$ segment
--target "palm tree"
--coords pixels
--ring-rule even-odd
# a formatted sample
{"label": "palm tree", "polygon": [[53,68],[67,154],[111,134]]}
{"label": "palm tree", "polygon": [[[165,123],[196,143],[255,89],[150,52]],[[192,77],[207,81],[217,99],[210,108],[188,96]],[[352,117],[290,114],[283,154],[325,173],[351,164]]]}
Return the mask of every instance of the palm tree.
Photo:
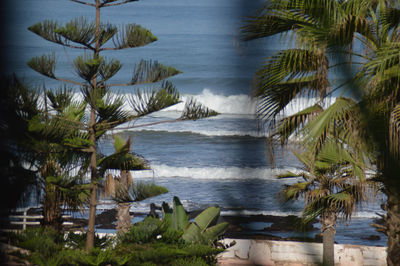
{"label": "palm tree", "polygon": [[[393,1],[365,1],[361,0],[345,1],[301,0],[277,1],[272,0],[262,9],[258,15],[249,19],[243,28],[245,41],[284,33],[293,36],[295,48],[281,51],[270,58],[264,68],[257,73],[259,82],[255,95],[259,100],[259,117],[272,119],[273,136],[279,135],[284,143],[291,134],[308,124],[308,132],[313,133],[306,138],[306,144],[313,146],[316,156],[320,152],[329,130],[338,124],[345,125],[340,128],[346,144],[354,148],[366,147],[376,158],[378,172],[388,198],[386,206],[387,213],[386,218],[387,225],[384,229],[388,236],[388,265],[400,265],[398,254],[400,250],[399,230],[400,226],[400,184],[397,174],[399,170],[399,102],[398,90],[399,84],[398,58],[399,38],[399,10]],[[329,80],[326,75],[335,68],[345,74],[357,105],[349,105],[343,100],[336,111],[332,108],[322,111],[323,100],[329,90]],[[320,96],[320,102],[286,119],[276,121],[277,117],[293,99],[299,96],[308,96],[313,95]],[[325,56],[319,58],[319,64],[313,64],[306,55],[313,55],[318,53]],[[317,79],[319,72],[323,78]],[[336,86],[335,91],[342,86]]]}
{"label": "palm tree", "polygon": [[130,228],[132,216],[130,214],[131,203],[139,201],[168,192],[166,188],[154,184],[134,183],[130,171],[150,169],[149,168],[148,164],[140,157],[130,152],[131,145],[130,138],[126,141],[117,135],[114,135],[114,146],[115,152],[100,163],[100,167],[104,167],[104,169],[114,169],[120,171],[120,176],[112,176],[111,172],[107,176],[104,186],[105,194],[110,196],[117,202],[118,206],[117,221],[118,221],[117,230],[123,232],[127,232]]}
{"label": "palm tree", "polygon": [[366,173],[368,169],[368,163],[364,161],[365,157],[359,151],[349,152],[349,150],[344,148],[343,144],[330,137],[324,143],[319,154],[315,157],[314,151],[307,150],[303,153],[294,153],[304,166],[303,172],[296,174],[290,172],[280,176],[281,178],[298,177],[302,177],[303,181],[290,185],[286,185],[283,192],[286,200],[296,200],[302,197],[305,201],[305,205],[303,213],[303,219],[304,223],[308,223],[319,217],[323,239],[323,265],[334,265],[334,239],[337,216],[342,215],[345,219],[349,219],[356,208],[358,203],[365,200],[368,195],[369,188],[368,183],[373,181],[368,181]]}
{"label": "palm tree", "polygon": [[63,207],[72,210],[76,210],[82,207],[88,201],[88,186],[83,183],[84,176],[86,171],[84,165],[87,164],[88,157],[86,153],[78,150],[68,148],[67,145],[76,135],[77,131],[75,127],[84,117],[86,105],[81,101],[77,101],[73,100],[73,92],[64,88],[56,91],[48,91],[44,90],[40,95],[41,102],[40,106],[40,112],[34,117],[29,120],[29,129],[30,141],[29,145],[34,153],[33,164],[37,170],[39,180],[38,184],[40,188],[44,193],[43,198],[43,224],[59,231],[62,229],[62,219]]}
{"label": "palm tree", "polygon": [[361,95],[360,107],[362,111],[362,118],[370,120],[363,129],[369,133],[369,141],[375,152],[378,170],[381,175],[379,179],[384,185],[383,191],[387,196],[387,201],[384,207],[386,213],[384,217],[386,224],[381,230],[388,235],[388,265],[400,265],[400,259],[398,255],[400,251],[400,180],[398,176],[400,169],[400,97],[399,93],[400,83],[399,61],[400,35],[400,23],[399,18],[400,10],[389,3],[381,2],[371,21],[373,34],[369,36],[362,36],[367,46],[371,51],[369,55],[368,60],[357,74],[358,89],[356,93]]}
{"label": "palm tree", "polygon": [[1,88],[0,93],[0,150],[3,158],[0,163],[0,209],[5,211],[16,207],[16,205],[28,188],[36,183],[36,173],[35,169],[26,167],[26,162],[31,162],[34,153],[30,146],[30,137],[27,133],[29,126],[28,121],[39,113],[38,106],[38,95],[36,91],[15,76],[1,76],[0,83]]}

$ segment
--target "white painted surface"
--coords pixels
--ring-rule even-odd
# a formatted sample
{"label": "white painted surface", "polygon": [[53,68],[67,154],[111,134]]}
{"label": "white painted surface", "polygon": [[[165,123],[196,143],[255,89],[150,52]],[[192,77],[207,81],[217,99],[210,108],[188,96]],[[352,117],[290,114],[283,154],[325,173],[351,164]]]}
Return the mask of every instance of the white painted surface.
{"label": "white painted surface", "polygon": [[[235,259],[240,260],[242,265],[246,260],[249,265],[273,265],[277,264],[298,265],[316,265],[322,263],[322,256],[323,252],[321,243],[308,243],[288,241],[254,240],[244,239],[225,239],[220,242],[227,246],[234,241],[237,243],[219,255],[219,261],[231,261]],[[335,244],[335,264],[342,266],[386,266],[386,247],[379,247],[355,245],[351,245]]]}

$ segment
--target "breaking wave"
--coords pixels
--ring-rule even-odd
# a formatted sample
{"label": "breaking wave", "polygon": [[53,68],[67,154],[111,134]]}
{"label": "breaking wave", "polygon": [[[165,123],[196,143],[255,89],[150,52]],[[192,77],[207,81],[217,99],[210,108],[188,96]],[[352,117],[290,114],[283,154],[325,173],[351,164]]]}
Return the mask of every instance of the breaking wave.
{"label": "breaking wave", "polygon": [[[165,165],[153,165],[152,170],[136,171],[132,171],[131,173],[134,178],[183,178],[220,180],[229,179],[241,179],[245,180],[252,179],[260,179],[277,180],[277,175],[288,171],[296,171],[296,168],[275,169],[267,168],[251,168],[229,167],[207,167],[203,168],[189,167],[177,167]],[[279,181],[285,182],[286,181],[280,180]],[[116,173],[109,171],[113,174]]]}

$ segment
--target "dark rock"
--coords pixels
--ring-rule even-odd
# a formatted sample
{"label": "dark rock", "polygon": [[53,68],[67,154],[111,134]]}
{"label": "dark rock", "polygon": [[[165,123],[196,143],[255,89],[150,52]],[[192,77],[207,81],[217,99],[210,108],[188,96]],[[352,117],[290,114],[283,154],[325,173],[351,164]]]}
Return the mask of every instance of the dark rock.
{"label": "dark rock", "polygon": [[[107,228],[115,228],[115,224],[114,226],[113,223],[116,222],[117,210],[115,209],[110,209],[104,211],[100,214],[96,216],[96,224],[98,224],[102,226],[104,226]],[[101,227],[103,228],[105,227]]]}
{"label": "dark rock", "polygon": [[362,239],[367,240],[376,241],[381,239],[381,237],[377,235],[369,235],[371,236],[362,237]]}

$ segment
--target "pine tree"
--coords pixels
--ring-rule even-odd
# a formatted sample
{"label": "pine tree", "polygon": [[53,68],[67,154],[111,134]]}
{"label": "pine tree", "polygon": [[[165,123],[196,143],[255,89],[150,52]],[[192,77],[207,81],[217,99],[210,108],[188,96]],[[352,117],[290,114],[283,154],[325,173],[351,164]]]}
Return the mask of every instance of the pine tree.
{"label": "pine tree", "polygon": [[[72,80],[57,76],[55,72],[56,66],[55,53],[32,58],[28,63],[31,68],[45,76],[59,81],[66,82],[79,87],[88,111],[88,116],[75,124],[76,132],[75,137],[68,139],[65,144],[70,148],[77,149],[90,154],[89,166],[90,172],[90,207],[86,246],[87,253],[93,247],[94,239],[98,183],[102,177],[98,170],[99,157],[97,149],[98,140],[107,132],[125,123],[173,105],[180,101],[180,97],[176,88],[169,81],[164,81],[158,91],[152,91],[138,92],[136,96],[128,99],[123,96],[112,96],[111,91],[112,86],[131,86],[158,82],[180,73],[177,69],[161,64],[156,61],[148,61],[142,60],[134,66],[132,79],[124,84],[113,84],[108,81],[121,69],[122,65],[117,59],[107,59],[100,55],[103,51],[118,50],[141,47],[158,40],[150,31],[136,24],[130,24],[118,27],[108,23],[101,23],[100,16],[102,8],[127,4],[138,0],[95,0],[88,2],[77,0],[69,0],[95,9],[95,20],[91,22],[85,18],[76,18],[63,25],[55,21],[46,20],[32,25],[29,30],[47,40],[65,47],[84,50],[85,54],[76,58],[73,62],[74,68],[80,80]],[[196,119],[218,114],[196,103],[190,102],[179,120]],[[127,101],[132,111],[126,111],[123,107]]]}

